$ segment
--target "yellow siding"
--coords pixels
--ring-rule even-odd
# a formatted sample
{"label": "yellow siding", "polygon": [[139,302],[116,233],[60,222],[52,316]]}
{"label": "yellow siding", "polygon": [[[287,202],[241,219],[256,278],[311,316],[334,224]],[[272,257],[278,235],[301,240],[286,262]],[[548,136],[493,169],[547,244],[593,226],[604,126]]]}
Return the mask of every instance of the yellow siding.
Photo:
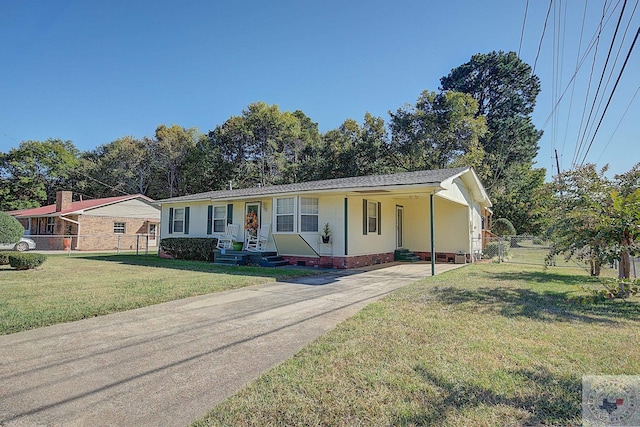
{"label": "yellow siding", "polygon": [[151,219],[160,219],[160,212],[157,208],[137,199],[131,199],[110,205],[88,210],[83,213],[83,216],[121,217]]}

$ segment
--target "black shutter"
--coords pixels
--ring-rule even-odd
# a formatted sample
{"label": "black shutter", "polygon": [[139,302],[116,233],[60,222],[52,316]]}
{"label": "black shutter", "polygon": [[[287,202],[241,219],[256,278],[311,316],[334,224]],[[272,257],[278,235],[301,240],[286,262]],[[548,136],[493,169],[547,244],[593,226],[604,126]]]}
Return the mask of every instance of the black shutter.
{"label": "black shutter", "polygon": [[190,207],[185,207],[184,216],[184,234],[189,234],[189,217]]}
{"label": "black shutter", "polygon": [[381,202],[378,202],[377,205],[377,222],[378,220],[377,229],[377,234],[380,235],[381,233],[381,221],[382,223],[381,216]]}
{"label": "black shutter", "polygon": [[172,234],[173,232],[173,222],[174,210],[175,209],[171,208],[169,210],[169,226],[168,231],[169,229],[169,234]]}
{"label": "black shutter", "polygon": [[368,201],[365,199],[363,199],[363,235],[367,235],[368,231]]}
{"label": "black shutter", "polygon": [[233,222],[233,204],[228,204],[227,207],[227,224],[232,224]]}
{"label": "black shutter", "polygon": [[207,233],[208,235],[212,234],[213,218],[213,206],[209,205],[208,207],[207,222]]}

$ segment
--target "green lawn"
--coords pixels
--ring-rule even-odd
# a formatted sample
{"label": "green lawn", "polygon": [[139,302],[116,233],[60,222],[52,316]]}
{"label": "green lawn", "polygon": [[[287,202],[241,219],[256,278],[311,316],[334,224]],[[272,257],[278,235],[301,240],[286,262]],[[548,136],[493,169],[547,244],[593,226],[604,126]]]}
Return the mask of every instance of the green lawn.
{"label": "green lawn", "polygon": [[216,266],[209,263],[162,259],[156,256],[114,255],[97,255],[50,256],[42,266],[34,270],[16,271],[7,266],[0,266],[0,334],[8,334],[38,327],[142,307],[163,302],[262,283],[280,279],[316,273],[309,270],[286,268],[234,267]]}
{"label": "green lawn", "polygon": [[583,304],[574,301],[575,297],[585,294],[577,286],[598,286],[581,269],[561,268],[544,269],[534,265],[488,263],[471,265],[413,284],[366,308],[331,332],[306,347],[291,359],[260,377],[245,389],[213,409],[208,416],[193,425],[370,426],[402,425],[473,426],[581,425],[581,379],[583,375],[640,374],[640,306],[637,299],[630,301],[614,300]]}

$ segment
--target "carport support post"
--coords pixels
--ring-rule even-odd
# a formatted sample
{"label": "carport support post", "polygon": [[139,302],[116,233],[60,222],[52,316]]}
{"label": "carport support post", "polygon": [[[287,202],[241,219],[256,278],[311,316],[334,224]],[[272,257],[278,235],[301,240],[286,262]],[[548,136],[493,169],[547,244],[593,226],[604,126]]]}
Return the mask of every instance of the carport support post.
{"label": "carport support post", "polygon": [[435,253],[434,249],[435,245],[434,234],[434,196],[433,192],[430,196],[430,229],[431,263],[431,272],[432,276],[435,276]]}

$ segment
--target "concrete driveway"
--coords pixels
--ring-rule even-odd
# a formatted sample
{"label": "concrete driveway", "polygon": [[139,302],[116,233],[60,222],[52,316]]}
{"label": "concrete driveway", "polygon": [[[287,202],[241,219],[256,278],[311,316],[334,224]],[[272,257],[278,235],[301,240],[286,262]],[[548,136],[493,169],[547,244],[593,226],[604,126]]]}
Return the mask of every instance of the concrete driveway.
{"label": "concrete driveway", "polygon": [[[377,269],[353,271],[334,271],[325,275],[271,283],[181,300],[130,311],[27,331],[0,337],[0,426],[97,426],[104,425],[135,426],[172,426],[187,425],[268,369],[289,358],[305,345],[325,333],[369,303],[405,285],[431,275],[430,263],[394,265]],[[438,264],[436,273],[459,266]]]}

